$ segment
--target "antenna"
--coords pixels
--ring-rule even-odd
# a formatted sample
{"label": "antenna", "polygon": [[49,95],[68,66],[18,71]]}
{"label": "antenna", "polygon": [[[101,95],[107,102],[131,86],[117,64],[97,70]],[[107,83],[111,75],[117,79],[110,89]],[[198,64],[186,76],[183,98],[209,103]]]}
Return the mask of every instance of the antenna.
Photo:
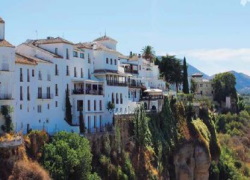
{"label": "antenna", "polygon": [[35,31],[36,35],[36,39],[38,39],[38,31],[37,30]]}

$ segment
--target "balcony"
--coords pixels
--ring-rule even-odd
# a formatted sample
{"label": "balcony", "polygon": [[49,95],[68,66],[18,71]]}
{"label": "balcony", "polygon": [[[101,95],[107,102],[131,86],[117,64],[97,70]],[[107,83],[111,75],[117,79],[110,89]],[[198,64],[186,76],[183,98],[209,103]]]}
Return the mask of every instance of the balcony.
{"label": "balcony", "polygon": [[12,100],[12,95],[10,94],[0,94],[0,100]]}
{"label": "balcony", "polygon": [[138,71],[137,70],[125,69],[124,71],[125,73],[138,74]]}
{"label": "balcony", "polygon": [[107,80],[107,85],[112,86],[125,86],[123,87],[128,86],[128,83],[126,82],[117,81]]}
{"label": "balcony", "polygon": [[37,100],[38,99],[52,99],[53,97],[53,95],[49,93],[45,93],[47,94],[38,94]]}
{"label": "balcony", "polygon": [[75,95],[85,95],[83,94],[90,95],[103,95],[103,91],[101,90],[88,90],[87,88],[85,92],[84,89],[74,89],[73,91],[72,89],[72,94]]}
{"label": "balcony", "polygon": [[143,84],[140,82],[135,82],[133,81],[129,83],[129,87],[132,88],[139,88],[143,87]]}
{"label": "balcony", "polygon": [[158,100],[163,99],[163,95],[149,95],[147,96],[143,96],[139,99],[142,100]]}

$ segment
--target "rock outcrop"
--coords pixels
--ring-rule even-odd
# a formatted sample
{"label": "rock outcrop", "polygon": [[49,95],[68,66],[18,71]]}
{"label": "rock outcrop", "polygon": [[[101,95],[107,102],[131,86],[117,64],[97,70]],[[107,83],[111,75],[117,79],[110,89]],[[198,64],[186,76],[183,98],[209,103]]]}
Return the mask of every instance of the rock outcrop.
{"label": "rock outcrop", "polygon": [[209,153],[206,149],[206,148],[199,144],[192,142],[183,145],[177,152],[174,157],[174,162],[176,175],[176,179],[179,180],[208,180],[209,176],[209,169],[211,161],[211,158]]}

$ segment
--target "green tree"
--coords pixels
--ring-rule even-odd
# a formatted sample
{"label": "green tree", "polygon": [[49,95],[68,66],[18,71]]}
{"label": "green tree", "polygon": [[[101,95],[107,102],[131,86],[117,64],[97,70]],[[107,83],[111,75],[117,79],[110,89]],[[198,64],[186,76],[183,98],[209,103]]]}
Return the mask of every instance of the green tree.
{"label": "green tree", "polygon": [[171,56],[167,55],[162,57],[162,61],[160,62],[159,69],[166,82],[169,82],[171,84],[176,84],[176,89],[178,93],[179,86],[183,81],[183,77],[181,61],[174,56]]}
{"label": "green tree", "polygon": [[92,156],[90,147],[89,142],[86,138],[81,137],[75,133],[59,132],[53,137],[52,142],[44,146],[43,155],[43,164],[45,168],[49,171],[53,179],[59,180],[76,179],[80,179],[85,180],[93,177],[91,174],[91,166]]}
{"label": "green tree", "polygon": [[191,89],[190,87],[191,93],[195,93],[197,88],[197,84],[192,78],[191,81]]}
{"label": "green tree", "polygon": [[72,117],[71,106],[72,108],[69,97],[69,91],[67,87],[66,92],[66,105],[65,103],[66,109],[65,115],[66,121],[70,124],[72,124]]}
{"label": "green tree", "polygon": [[188,68],[186,63],[186,59],[184,56],[183,67],[183,93],[188,94],[189,94],[189,88],[188,79],[188,75],[187,68]]}
{"label": "green tree", "polygon": [[1,125],[3,126],[1,127],[3,131],[6,131],[4,132],[9,133],[13,131],[13,126],[12,119],[10,113],[13,111],[11,107],[7,105],[3,105],[2,107],[1,105],[1,113],[5,119],[5,125]]}
{"label": "green tree", "polygon": [[145,46],[142,50],[143,55],[142,53],[143,58],[144,58],[149,61],[152,62],[153,62],[153,60],[155,57],[155,53],[152,46],[149,45]]}
{"label": "green tree", "polygon": [[79,118],[80,132],[84,134],[85,134],[86,129],[84,119],[83,114],[82,110],[83,112],[82,107],[79,112]]}
{"label": "green tree", "polygon": [[226,97],[231,97],[231,99],[236,101],[237,103],[237,95],[235,87],[236,83],[236,79],[234,75],[233,74],[229,72],[224,72],[226,73],[221,73],[216,75],[213,80],[214,98],[214,100],[221,104],[226,101]]}
{"label": "green tree", "polygon": [[146,113],[144,108],[145,107],[141,106],[137,108],[136,107],[134,121],[134,131],[137,147],[145,147],[150,144],[151,134],[148,125],[149,118],[147,116],[146,118]]}

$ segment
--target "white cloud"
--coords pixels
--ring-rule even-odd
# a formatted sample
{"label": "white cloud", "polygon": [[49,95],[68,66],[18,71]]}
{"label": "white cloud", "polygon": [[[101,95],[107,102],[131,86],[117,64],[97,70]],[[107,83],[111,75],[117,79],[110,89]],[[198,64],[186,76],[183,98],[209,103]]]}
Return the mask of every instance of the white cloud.
{"label": "white cloud", "polygon": [[246,4],[250,2],[250,0],[241,0],[241,2],[240,2],[242,6],[246,6]]}
{"label": "white cloud", "polygon": [[178,56],[176,57],[182,58],[186,56],[188,62],[192,65],[204,72],[210,75],[217,73],[222,72],[233,70],[240,72],[246,73],[246,74],[250,75],[250,48],[234,49],[229,49],[223,48],[225,49],[200,49],[188,50],[172,52],[169,54],[174,54]]}

